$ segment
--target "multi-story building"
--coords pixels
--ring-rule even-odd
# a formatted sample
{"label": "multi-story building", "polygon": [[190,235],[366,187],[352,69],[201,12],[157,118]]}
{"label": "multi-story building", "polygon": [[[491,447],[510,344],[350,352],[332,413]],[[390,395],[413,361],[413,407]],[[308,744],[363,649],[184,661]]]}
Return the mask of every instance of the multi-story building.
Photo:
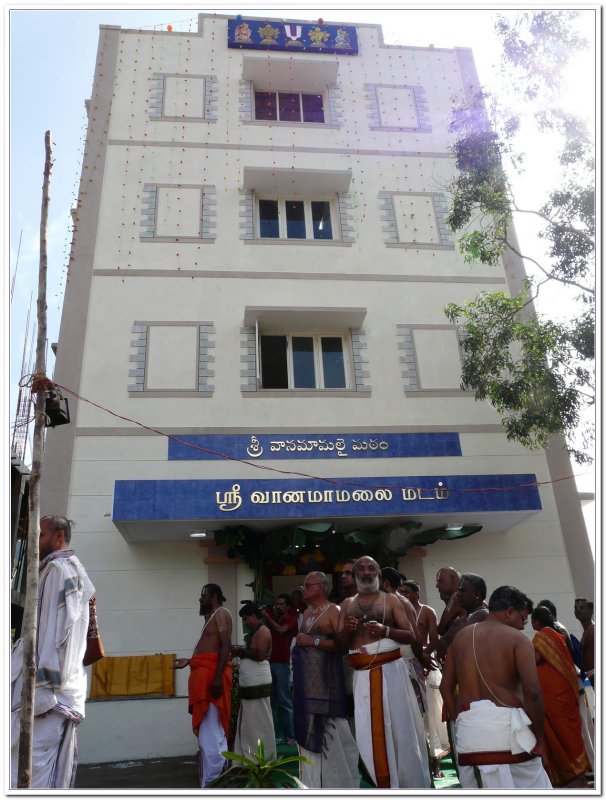
{"label": "multi-story building", "polygon": [[366,551],[391,560],[421,584],[424,600],[441,609],[434,582],[438,568],[449,565],[484,576],[490,591],[506,582],[555,602],[565,623],[576,630],[572,612],[574,593],[593,594],[593,564],[575,485],[562,443],[535,453],[507,440],[494,410],[460,388],[459,338],[442,311],[449,301],[463,302],[481,290],[516,288],[524,272],[511,256],[499,269],[465,264],[445,223],[448,200],[443,190],[453,175],[448,126],[452,98],[478,90],[471,50],[385,45],[380,26],[200,15],[198,33],[101,28],[67,287],[54,377],[69,393],[72,422],[48,433],[42,512],[65,513],[77,522],[73,542],[97,589],[98,612],[106,654],[79,737],[82,762],[187,754],[196,748],[187,712],[185,670],[153,683],[154,654],[189,655],[199,633],[198,596],[205,582],[220,583],[239,630],[238,607],[252,592],[293,590],[316,564],[333,577],[346,554]]}

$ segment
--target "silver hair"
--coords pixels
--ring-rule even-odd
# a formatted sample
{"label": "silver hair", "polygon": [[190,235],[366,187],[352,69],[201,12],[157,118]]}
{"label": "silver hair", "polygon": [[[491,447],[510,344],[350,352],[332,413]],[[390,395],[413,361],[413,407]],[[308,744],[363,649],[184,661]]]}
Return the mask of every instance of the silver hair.
{"label": "silver hair", "polygon": [[69,544],[71,539],[72,529],[74,525],[73,521],[69,520],[65,517],[56,515],[44,515],[40,521],[47,520],[53,532],[61,530],[64,532],[64,537],[66,544]]}
{"label": "silver hair", "polygon": [[328,596],[330,592],[330,585],[329,580],[326,574],[320,571],[314,571],[310,574],[317,577],[318,581],[322,584],[326,595]]}

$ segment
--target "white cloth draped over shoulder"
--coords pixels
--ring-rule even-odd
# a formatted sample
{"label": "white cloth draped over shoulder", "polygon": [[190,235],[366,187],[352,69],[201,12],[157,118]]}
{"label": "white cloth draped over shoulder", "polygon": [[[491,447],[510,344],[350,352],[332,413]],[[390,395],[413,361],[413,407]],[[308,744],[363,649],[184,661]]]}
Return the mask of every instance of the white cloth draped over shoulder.
{"label": "white cloth draped over shoulder", "polygon": [[[390,788],[430,788],[431,782],[423,722],[407,668],[402,658],[381,665],[382,675],[383,707],[385,738],[389,770]],[[360,754],[372,780],[376,783],[373,750],[370,685],[370,669],[355,669],[353,676],[356,739]],[[400,649],[400,645],[392,639],[383,638],[351,652],[371,655],[391,652]]]}
{"label": "white cloth draped over shoulder", "polygon": [[[51,718],[36,719],[34,723],[32,788],[52,788],[67,787],[74,776],[76,743],[75,728],[84,718],[87,681],[83,663],[89,619],[89,601],[96,592],[81,563],[72,551],[57,551],[42,561],[39,580],[37,660],[34,708],[35,717],[53,710]],[[16,786],[18,746],[20,724],[21,694],[23,683],[23,639],[16,643],[11,659],[11,727],[12,731],[11,760],[12,785]],[[57,714],[61,717],[52,721]]]}
{"label": "white cloth draped over shoulder", "polygon": [[[273,719],[270,700],[270,696],[253,699],[240,699],[240,707],[234,745],[234,752],[248,757],[257,752],[257,741],[262,740],[266,759],[275,756],[277,752]],[[239,684],[241,688],[264,686],[272,683],[271,671],[268,660],[258,662],[248,658],[242,658],[239,667]]]}

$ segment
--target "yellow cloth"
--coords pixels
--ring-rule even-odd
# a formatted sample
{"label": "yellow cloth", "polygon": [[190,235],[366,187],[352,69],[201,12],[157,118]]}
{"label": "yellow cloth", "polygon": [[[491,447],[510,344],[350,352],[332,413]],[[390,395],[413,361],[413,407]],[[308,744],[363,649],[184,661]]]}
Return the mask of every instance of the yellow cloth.
{"label": "yellow cloth", "polygon": [[107,656],[92,665],[90,699],[153,695],[174,696],[174,672],[172,668],[175,658],[175,653],[117,657]]}

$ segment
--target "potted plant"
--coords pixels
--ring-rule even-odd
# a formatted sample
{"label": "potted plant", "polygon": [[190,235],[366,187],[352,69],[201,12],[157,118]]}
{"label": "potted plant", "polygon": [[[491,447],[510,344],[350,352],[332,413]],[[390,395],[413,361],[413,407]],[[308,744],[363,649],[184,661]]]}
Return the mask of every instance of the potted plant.
{"label": "potted plant", "polygon": [[225,788],[233,787],[244,788],[297,788],[304,789],[308,788],[300,780],[285,769],[284,765],[298,762],[311,763],[308,759],[302,756],[289,756],[266,759],[263,744],[259,739],[257,745],[257,752],[248,757],[230,751],[226,751],[221,754],[231,762],[235,762],[216,779],[208,784],[208,787]]}

